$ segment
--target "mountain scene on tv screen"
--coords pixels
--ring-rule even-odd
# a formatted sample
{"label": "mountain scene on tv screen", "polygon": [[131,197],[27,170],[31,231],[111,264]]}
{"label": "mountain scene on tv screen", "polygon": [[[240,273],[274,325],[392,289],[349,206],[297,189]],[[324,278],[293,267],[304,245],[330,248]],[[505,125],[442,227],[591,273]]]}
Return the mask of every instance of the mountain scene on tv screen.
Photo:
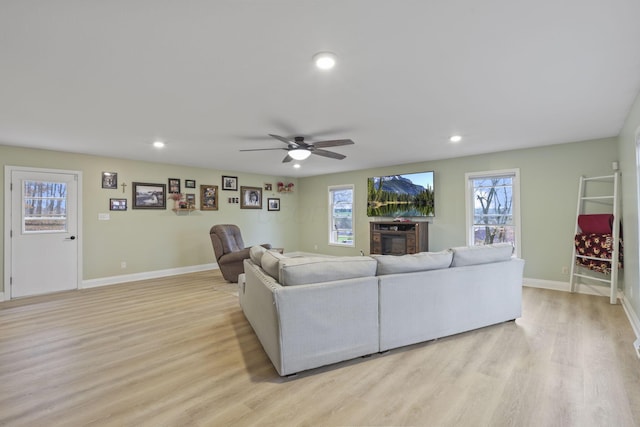
{"label": "mountain scene on tv screen", "polygon": [[405,176],[401,175],[374,177],[368,179],[368,203],[367,212],[368,216],[399,217],[409,217],[434,216],[434,190],[432,185],[422,185],[412,181],[411,176],[419,177],[424,177],[425,174],[410,174]]}

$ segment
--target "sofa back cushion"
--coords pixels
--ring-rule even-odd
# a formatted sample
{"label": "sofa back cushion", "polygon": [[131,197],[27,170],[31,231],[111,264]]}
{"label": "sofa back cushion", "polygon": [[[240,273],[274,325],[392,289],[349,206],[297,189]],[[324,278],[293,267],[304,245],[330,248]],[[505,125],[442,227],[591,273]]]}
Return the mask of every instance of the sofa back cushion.
{"label": "sofa back cushion", "polygon": [[491,245],[456,247],[451,249],[453,252],[453,259],[451,267],[457,267],[471,265],[484,264],[488,263],[506,261],[511,258],[514,249],[511,243],[500,243]]}
{"label": "sofa back cushion", "polygon": [[453,253],[449,250],[438,252],[423,252],[415,254],[411,254],[398,256],[390,255],[371,255],[377,262],[377,276],[383,275],[404,273],[440,269],[447,268],[451,265]]}
{"label": "sofa back cushion", "polygon": [[280,284],[284,286],[289,286],[325,282],[363,277],[375,276],[377,264],[373,258],[360,256],[351,256],[349,257],[309,257],[287,258],[280,260]]}
{"label": "sofa back cushion", "polygon": [[283,255],[276,251],[269,250],[264,252],[261,258],[261,265],[265,272],[272,277],[277,281],[280,282],[279,265],[280,261],[284,259],[289,259]]}

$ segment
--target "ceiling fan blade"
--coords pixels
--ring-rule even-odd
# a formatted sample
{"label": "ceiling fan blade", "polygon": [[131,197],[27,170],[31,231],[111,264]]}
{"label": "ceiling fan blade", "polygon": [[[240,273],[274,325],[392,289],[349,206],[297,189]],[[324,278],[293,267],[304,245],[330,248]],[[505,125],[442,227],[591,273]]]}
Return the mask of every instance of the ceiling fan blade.
{"label": "ceiling fan blade", "polygon": [[311,144],[313,146],[318,148],[322,148],[338,146],[351,145],[355,142],[350,139],[341,139],[339,140],[327,140],[315,142]]}
{"label": "ceiling fan blade", "polygon": [[288,145],[293,145],[297,146],[298,144],[294,141],[293,141],[281,136],[273,134],[268,134],[268,135],[285,143]]}
{"label": "ceiling fan blade", "polygon": [[316,149],[311,151],[312,154],[314,154],[330,158],[341,160],[345,158],[346,158],[346,156],[341,154],[330,151],[320,149]]}
{"label": "ceiling fan blade", "polygon": [[262,151],[279,150],[287,150],[287,148],[266,148],[264,149],[245,149],[239,150],[240,152],[255,151]]}
{"label": "ceiling fan blade", "polygon": [[284,160],[281,162],[285,163],[290,162],[294,159],[288,155],[283,159]]}

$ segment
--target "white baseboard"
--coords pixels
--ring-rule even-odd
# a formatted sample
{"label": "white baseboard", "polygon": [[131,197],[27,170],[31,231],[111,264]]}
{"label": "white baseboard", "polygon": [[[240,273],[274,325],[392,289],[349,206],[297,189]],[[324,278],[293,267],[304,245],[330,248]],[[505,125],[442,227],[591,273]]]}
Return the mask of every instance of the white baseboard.
{"label": "white baseboard", "polygon": [[[527,278],[523,278],[523,286],[546,289],[566,292],[570,292],[570,286],[569,282],[552,281],[539,279]],[[608,297],[610,296],[608,287],[604,286],[584,284],[577,284],[577,293],[584,294]],[[619,292],[617,297],[622,298],[622,294]]]}
{"label": "white baseboard", "polygon": [[[640,359],[640,320],[626,297],[622,292],[618,292],[618,297],[635,334],[638,339],[634,342],[634,349]],[[547,280],[524,278],[524,286],[538,288],[554,290],[559,291],[570,292],[570,287],[569,282],[549,281]],[[609,297],[609,287],[593,285],[577,284],[577,293]]]}
{"label": "white baseboard", "polygon": [[144,280],[169,276],[196,272],[210,270],[219,268],[216,262],[215,263],[207,264],[184,267],[169,269],[145,272],[123,275],[107,277],[95,279],[83,280],[81,286],[82,289],[91,288],[110,285],[134,281]]}
{"label": "white baseboard", "polygon": [[553,281],[529,278],[523,278],[523,286],[528,287],[539,288],[560,291],[569,292],[569,283],[565,282]]}
{"label": "white baseboard", "polygon": [[[622,305],[628,317],[635,334],[638,339],[636,342],[640,344],[640,319],[633,309],[630,303],[625,296],[622,300]],[[638,347],[636,347],[636,351],[638,351]],[[640,357],[640,354],[637,355]]]}

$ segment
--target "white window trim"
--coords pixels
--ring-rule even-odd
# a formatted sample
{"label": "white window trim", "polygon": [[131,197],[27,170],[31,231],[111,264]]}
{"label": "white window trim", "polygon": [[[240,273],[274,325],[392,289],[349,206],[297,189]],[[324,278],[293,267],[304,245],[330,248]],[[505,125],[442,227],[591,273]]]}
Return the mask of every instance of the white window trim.
{"label": "white window trim", "polygon": [[520,171],[518,167],[514,169],[508,169],[488,171],[465,173],[465,198],[466,220],[466,238],[468,246],[473,244],[473,221],[472,208],[475,204],[472,199],[473,195],[472,188],[472,179],[482,178],[494,176],[513,176],[513,217],[515,229],[515,238],[516,242],[515,246],[516,256],[521,258],[521,229],[520,206],[520,181],[519,177]]}
{"label": "white window trim", "polygon": [[[338,185],[328,186],[328,245],[338,247],[356,247],[355,218],[355,184],[345,184],[343,185]],[[353,238],[351,244],[345,244],[333,243],[331,236],[332,231],[331,227],[332,223],[332,191],[339,190],[344,190],[349,188],[352,192],[352,232]]]}

